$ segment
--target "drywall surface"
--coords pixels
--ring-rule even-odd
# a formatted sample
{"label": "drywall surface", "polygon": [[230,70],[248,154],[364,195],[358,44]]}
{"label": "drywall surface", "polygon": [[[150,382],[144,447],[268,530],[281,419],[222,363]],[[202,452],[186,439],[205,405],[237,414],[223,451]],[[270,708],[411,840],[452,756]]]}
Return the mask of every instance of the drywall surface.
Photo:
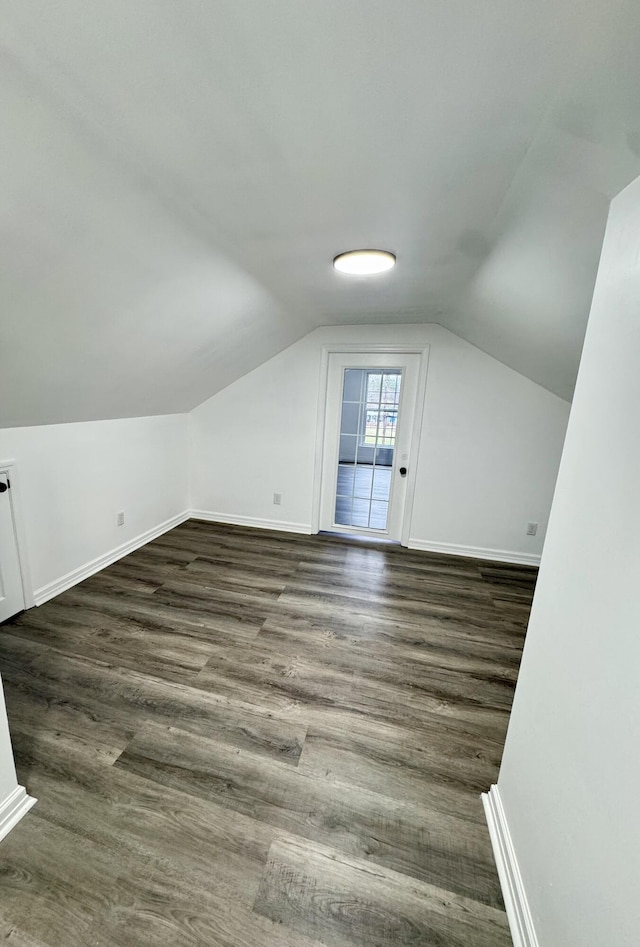
{"label": "drywall surface", "polygon": [[612,203],[555,498],[498,785],[541,947],[635,947],[640,941],[640,751],[640,600],[637,589],[640,566],[640,370],[640,268],[640,178]]}
{"label": "drywall surface", "polygon": [[[570,405],[437,325],[326,327],[315,331],[196,408],[189,416],[191,507],[233,519],[263,521],[307,530],[311,529],[321,360],[323,345],[362,345],[400,344],[429,346],[429,363],[421,442],[416,448],[413,460],[418,466],[416,493],[410,532],[411,544],[444,545],[451,551],[484,550],[535,558],[541,551]],[[527,521],[540,523],[536,537],[525,536]],[[273,492],[282,493],[282,506],[273,506]]]}
{"label": "drywall surface", "polygon": [[[6,429],[0,429],[0,461],[14,460],[17,465],[20,495],[32,584],[36,591],[183,512],[187,507],[186,415],[163,416]],[[125,525],[116,526],[116,513],[125,512]]]}
{"label": "drywall surface", "polygon": [[[563,396],[572,392],[609,198],[640,171],[637,90],[640,83],[639,22],[633,0],[442,2],[231,0],[181,3],[169,0],[55,0],[2,0],[0,218],[2,239],[0,385],[0,424],[10,426],[186,411],[320,324],[439,319],[463,336]],[[394,248],[401,265],[382,280],[348,282],[330,267],[334,254],[364,241]]]}
{"label": "drywall surface", "polygon": [[12,751],[1,679],[0,681],[0,811],[5,801],[18,786]]}

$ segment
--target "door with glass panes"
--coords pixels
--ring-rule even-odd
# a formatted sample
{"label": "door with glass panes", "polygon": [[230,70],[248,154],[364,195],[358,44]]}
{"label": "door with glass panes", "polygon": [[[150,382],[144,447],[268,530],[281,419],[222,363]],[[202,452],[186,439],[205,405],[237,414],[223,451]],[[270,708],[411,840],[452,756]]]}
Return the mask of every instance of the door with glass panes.
{"label": "door with glass panes", "polygon": [[420,359],[418,354],[380,355],[376,354],[358,355],[333,353],[329,359],[320,525],[321,530],[364,534],[401,541],[409,469],[412,461],[411,446]]}

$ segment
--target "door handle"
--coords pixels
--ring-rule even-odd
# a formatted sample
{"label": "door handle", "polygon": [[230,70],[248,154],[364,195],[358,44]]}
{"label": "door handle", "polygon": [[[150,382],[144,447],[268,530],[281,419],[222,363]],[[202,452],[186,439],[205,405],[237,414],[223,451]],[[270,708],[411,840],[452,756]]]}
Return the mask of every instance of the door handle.
{"label": "door handle", "polygon": [[405,477],[407,473],[407,468],[404,466],[403,466],[399,468],[399,472],[402,477]]}
{"label": "door handle", "polygon": [[0,481],[0,494],[6,492],[9,488],[7,483]]}

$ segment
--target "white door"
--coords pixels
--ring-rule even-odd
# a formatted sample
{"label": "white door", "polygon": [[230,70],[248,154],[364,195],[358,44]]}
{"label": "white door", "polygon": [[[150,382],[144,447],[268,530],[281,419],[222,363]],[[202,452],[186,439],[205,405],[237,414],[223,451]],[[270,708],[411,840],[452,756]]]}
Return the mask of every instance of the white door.
{"label": "white door", "polygon": [[329,357],[320,521],[320,530],[371,535],[398,541],[402,540],[412,460],[412,442],[421,356],[414,354],[361,354],[333,353]]}
{"label": "white door", "polygon": [[6,473],[0,472],[0,622],[4,621],[24,608],[24,599],[22,586],[20,565],[14,525],[9,477]]}

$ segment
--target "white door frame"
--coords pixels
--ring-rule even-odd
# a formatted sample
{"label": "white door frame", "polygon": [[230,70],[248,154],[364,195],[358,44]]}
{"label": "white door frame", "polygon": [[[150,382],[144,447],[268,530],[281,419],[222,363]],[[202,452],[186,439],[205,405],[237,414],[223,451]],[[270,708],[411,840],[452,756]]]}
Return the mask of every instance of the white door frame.
{"label": "white door frame", "polygon": [[326,403],[328,386],[329,358],[330,354],[356,354],[365,356],[369,354],[383,355],[416,354],[420,356],[417,386],[416,403],[411,441],[413,452],[407,478],[405,501],[402,519],[401,544],[407,546],[409,541],[412,513],[417,477],[417,463],[423,419],[426,390],[429,349],[429,344],[395,344],[329,343],[322,346],[318,394],[313,499],[311,525],[312,534],[318,533],[320,528],[320,515],[322,491],[323,459],[326,419]]}
{"label": "white door frame", "polygon": [[6,461],[0,461],[0,473],[6,474],[10,481],[10,488],[8,494],[11,507],[19,562],[25,609],[33,608],[35,604],[27,550],[26,531],[24,525],[23,510],[21,499],[18,469],[15,459]]}

